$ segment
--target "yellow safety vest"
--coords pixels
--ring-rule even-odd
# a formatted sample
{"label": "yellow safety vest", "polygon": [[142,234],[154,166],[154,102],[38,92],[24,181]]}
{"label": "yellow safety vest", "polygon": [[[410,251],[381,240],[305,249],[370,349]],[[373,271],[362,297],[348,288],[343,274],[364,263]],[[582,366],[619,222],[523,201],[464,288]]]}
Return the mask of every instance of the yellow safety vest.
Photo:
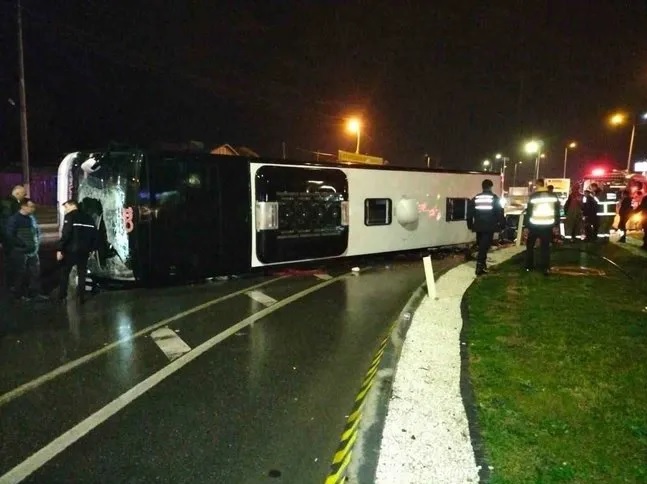
{"label": "yellow safety vest", "polygon": [[555,216],[555,204],[560,202],[555,196],[540,196],[542,197],[531,198],[528,203],[532,205],[530,219],[528,220],[531,225],[540,226],[551,226],[556,224]]}

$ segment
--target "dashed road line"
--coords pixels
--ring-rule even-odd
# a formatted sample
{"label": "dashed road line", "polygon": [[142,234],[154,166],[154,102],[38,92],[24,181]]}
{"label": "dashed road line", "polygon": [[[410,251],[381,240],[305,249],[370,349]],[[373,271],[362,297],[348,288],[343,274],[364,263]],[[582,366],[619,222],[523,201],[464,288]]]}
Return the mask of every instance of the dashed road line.
{"label": "dashed road line", "polygon": [[271,297],[263,292],[258,290],[246,292],[246,293],[250,298],[262,304],[267,307],[271,306],[277,302],[277,300]]}
{"label": "dashed road line", "polygon": [[186,353],[191,351],[191,347],[183,340],[171,329],[166,327],[155,330],[151,333],[151,337],[155,343],[169,359],[171,362]]}
{"label": "dashed road line", "polygon": [[0,477],[0,482],[19,483],[84,436],[124,408],[145,393],[195,359],[235,333],[285,306],[351,275],[347,273],[316,285],[292,295],[242,320],[196,347],[191,351],[178,358],[127,391],[61,435]]}
{"label": "dashed road line", "polygon": [[158,328],[219,303],[250,291],[250,289],[256,289],[290,276],[281,276],[234,292],[217,298],[157,322],[131,335],[126,336],[82,357],[67,363],[26,383],[25,383],[6,393],[0,395],[0,407],[5,404],[26,393],[39,387],[45,383],[54,379],[108,352],[122,344],[145,335]]}
{"label": "dashed road line", "polygon": [[323,273],[317,273],[313,275],[320,279],[324,280],[328,280],[332,278],[333,276],[329,275],[331,274]]}

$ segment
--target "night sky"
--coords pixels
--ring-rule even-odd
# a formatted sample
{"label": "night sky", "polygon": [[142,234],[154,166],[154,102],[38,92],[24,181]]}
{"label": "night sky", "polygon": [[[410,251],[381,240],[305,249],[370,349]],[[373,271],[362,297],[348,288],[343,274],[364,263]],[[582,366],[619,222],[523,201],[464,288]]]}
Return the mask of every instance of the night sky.
{"label": "night sky", "polygon": [[[56,161],[67,151],[103,147],[113,140],[143,147],[155,142],[203,141],[209,148],[224,143],[247,146],[264,156],[281,157],[281,143],[286,142],[288,158],[312,159],[311,151],[355,150],[355,137],[343,131],[344,118],[355,113],[363,116],[362,151],[387,158],[392,164],[423,166],[425,152],[441,167],[474,169],[499,150],[514,159],[522,159],[521,142],[534,135],[545,141],[548,154],[545,176],[560,176],[565,143],[572,138],[581,145],[569,158],[574,170],[600,162],[625,166],[631,127],[609,129],[605,117],[618,107],[647,112],[647,5],[644,0],[466,1],[262,1],[258,2],[178,1],[23,0],[23,15],[31,159],[34,164]],[[0,164],[20,159],[15,0],[0,0]],[[647,127],[638,126],[634,158],[647,158]]]}

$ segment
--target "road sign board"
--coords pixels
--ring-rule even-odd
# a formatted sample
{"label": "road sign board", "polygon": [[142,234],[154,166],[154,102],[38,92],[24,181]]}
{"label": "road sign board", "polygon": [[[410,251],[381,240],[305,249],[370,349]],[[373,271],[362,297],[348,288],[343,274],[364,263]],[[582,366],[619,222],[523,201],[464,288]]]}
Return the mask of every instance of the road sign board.
{"label": "road sign board", "polygon": [[345,161],[361,163],[374,164],[380,165],[384,164],[383,158],[379,157],[362,154],[354,153],[341,150],[338,150],[338,161]]}

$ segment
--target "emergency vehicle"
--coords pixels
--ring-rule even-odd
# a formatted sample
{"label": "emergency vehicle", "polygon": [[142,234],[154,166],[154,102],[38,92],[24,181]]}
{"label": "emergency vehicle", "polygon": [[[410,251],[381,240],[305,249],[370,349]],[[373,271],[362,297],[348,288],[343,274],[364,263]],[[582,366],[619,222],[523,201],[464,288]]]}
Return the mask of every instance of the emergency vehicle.
{"label": "emergency vehicle", "polygon": [[[599,168],[593,170],[590,174],[581,180],[580,185],[582,191],[589,190],[592,184],[596,183],[601,191],[601,196],[599,197],[600,235],[608,237],[612,227],[617,227],[619,222],[617,211],[622,190],[628,190],[632,199],[632,208],[638,208],[647,190],[647,176],[636,173],[629,173],[625,170],[606,170]],[[642,226],[642,214],[637,213],[632,216],[627,224],[627,230],[640,230]]]}

